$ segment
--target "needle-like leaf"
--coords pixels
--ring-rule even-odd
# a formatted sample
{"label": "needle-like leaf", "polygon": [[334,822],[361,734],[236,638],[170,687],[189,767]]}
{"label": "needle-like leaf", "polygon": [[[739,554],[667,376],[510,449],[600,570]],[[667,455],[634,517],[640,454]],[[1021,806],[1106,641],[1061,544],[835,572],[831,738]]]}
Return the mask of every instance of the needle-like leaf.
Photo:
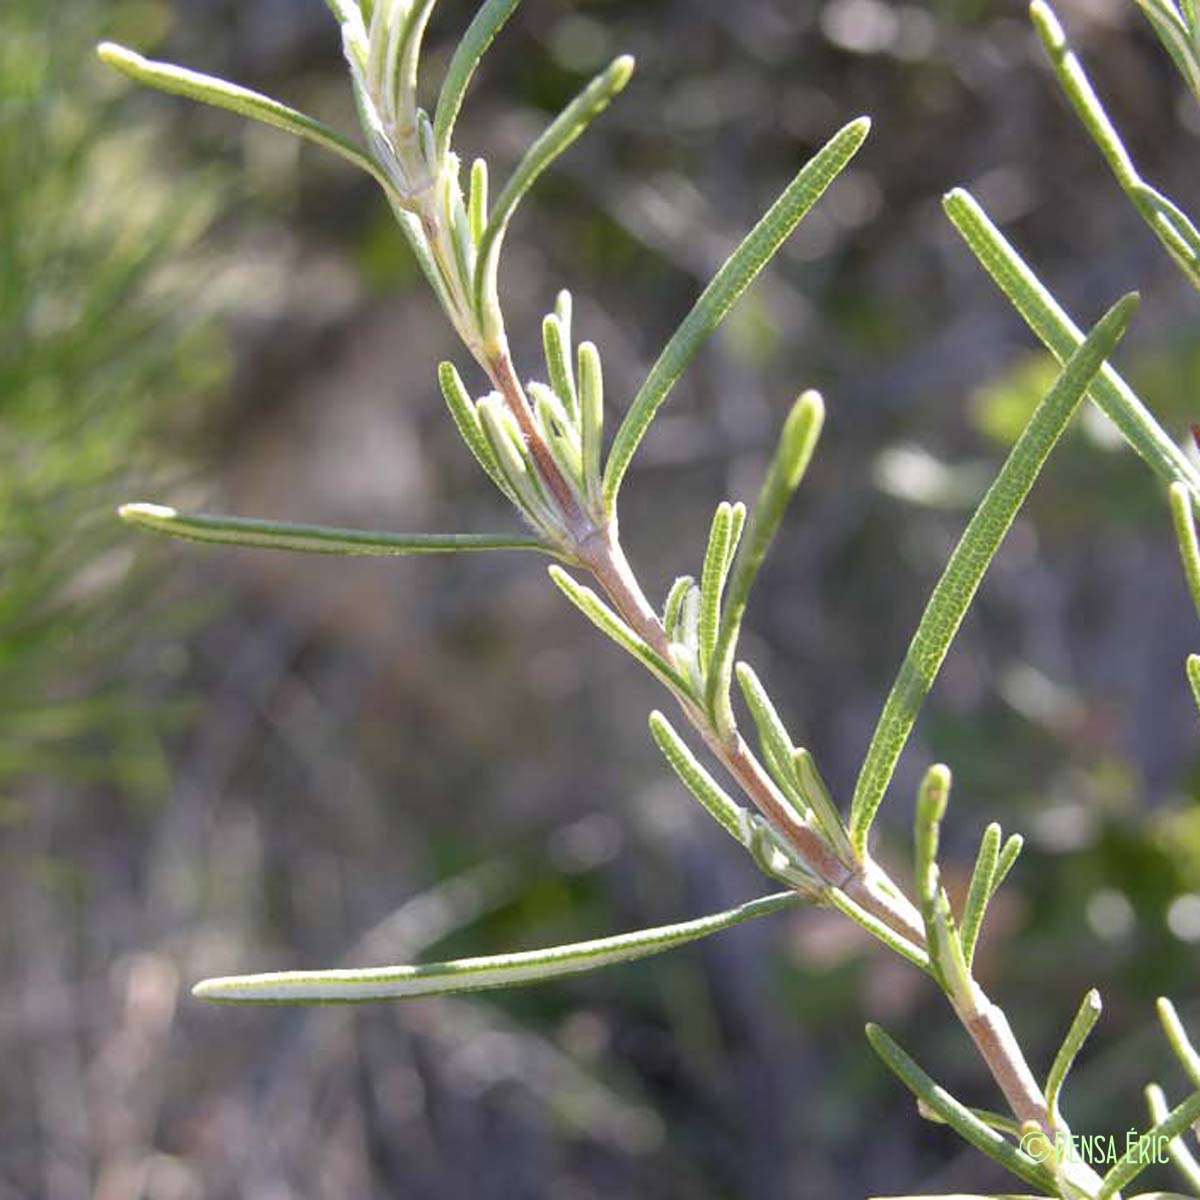
{"label": "needle-like leaf", "polygon": [[[1176,1168],[1196,1194],[1200,1195],[1200,1164],[1182,1137],[1176,1137],[1167,1144],[1167,1152]],[[1152,1122],[1157,1126],[1166,1120],[1169,1114],[1169,1107],[1163,1090],[1157,1084],[1151,1084],[1144,1090]]]}
{"label": "needle-like leaf", "polygon": [[711,671],[716,644],[721,602],[730,556],[732,526],[734,522],[733,507],[727,502],[721,502],[715,511],[710,530],[701,577],[701,601],[699,635],[700,660],[702,672],[706,675]]}
{"label": "needle-like leaf", "polygon": [[606,507],[612,512],[623,477],[658,408],[664,402],[679,377],[731,307],[859,149],[870,128],[870,120],[864,116],[846,125],[803,167],[776,202],[721,267],[661,353],[635,397],[617,433],[605,471],[604,492]]}
{"label": "needle-like leaf", "polygon": [[434,121],[435,143],[439,160],[449,151],[454,128],[467,89],[480,60],[495,37],[518,6],[521,0],[487,0],[479,10],[456,48],[442,85],[436,107]]}
{"label": "needle-like leaf", "polygon": [[974,951],[988,903],[994,891],[999,858],[1002,833],[999,825],[993,821],[985,830],[972,874],[964,907],[960,932],[964,956],[968,967],[972,965]]}
{"label": "needle-like leaf", "polygon": [[706,692],[706,705],[720,718],[729,721],[728,697],[737,642],[753,582],[782,520],[789,502],[805,473],[819,437],[824,417],[823,401],[819,393],[807,390],[794,404],[784,424],[776,451],[748,521],[731,573]]}
{"label": "needle-like leaf", "polygon": [[121,518],[131,524],[181,539],[229,545],[336,555],[395,556],[504,549],[535,550],[558,557],[558,550],[537,537],[509,534],[403,534],[329,527],[204,514],[183,514],[167,506],[145,503],[124,504],[118,511]]}
{"label": "needle-like leaf", "polygon": [[[957,188],[944,197],[943,206],[952,223],[982,265],[1044,345],[1064,364],[1083,342],[1083,334],[970,194]],[[1200,512],[1200,477],[1188,459],[1114,368],[1106,363],[1091,385],[1088,392],[1133,448],[1165,483],[1182,482],[1188,489],[1195,507]]]}
{"label": "needle-like leaf", "polygon": [[872,1047],[885,1063],[927,1108],[939,1117],[965,1140],[1030,1184],[1054,1196],[1059,1192],[1052,1170],[1015,1147],[941,1087],[879,1026],[870,1023],[866,1028],[866,1035]]}
{"label": "needle-like leaf", "polygon": [[806,748],[799,748],[794,752],[792,763],[797,783],[817,822],[843,862],[849,864],[855,861],[854,851],[841,815],[811,753]]}
{"label": "needle-like leaf", "polygon": [[[604,386],[600,354],[593,343],[586,341],[580,344],[578,351],[578,378],[579,426],[583,476],[589,508],[599,518],[601,511],[601,468],[603,444],[604,410]],[[568,374],[565,386],[570,386],[574,395],[574,382]]]}
{"label": "needle-like leaf", "polygon": [[[1200,256],[1196,253],[1200,240],[1192,223],[1179,209],[1142,180],[1117,131],[1108,117],[1081,64],[1068,45],[1062,26],[1045,0],[1032,0],[1030,14],[1063,89],[1084,126],[1106,159],[1118,182],[1146,221],[1157,234],[1194,286],[1200,289]],[[1179,58],[1181,70],[1198,70],[1195,60],[1188,56]],[[1200,89],[1199,71],[1188,80],[1193,88]]]}
{"label": "needle-like leaf", "polygon": [[656,954],[723,930],[740,923],[797,905],[803,899],[794,892],[782,892],[694,920],[544,949],[418,965],[384,967],[356,970],[298,971],[208,979],[196,985],[192,992],[200,998],[233,1003],[348,1003],[423,997],[508,987],[575,974]]}
{"label": "needle-like leaf", "polygon": [[795,749],[783,723],[757,675],[748,664],[741,662],[736,665],[737,680],[758,732],[764,757],[773,777],[791,806],[802,820],[807,815],[808,807],[795,778],[792,763]]}
{"label": "needle-like leaf", "polygon": [[932,968],[927,952],[908,940],[855,903],[838,888],[826,888],[823,894],[823,901],[836,908],[878,939],[882,943],[923,971],[931,974]]}
{"label": "needle-like leaf", "polygon": [[1059,1119],[1059,1100],[1063,1084],[1080,1049],[1101,1015],[1102,1004],[1099,992],[1093,988],[1085,996],[1056,1055],[1048,1074],[1044,1091],[1047,1107],[1057,1125]]}
{"label": "needle-like leaf", "polygon": [[97,48],[97,54],[103,61],[137,82],[239,114],[308,140],[338,154],[357,167],[371,175],[390,192],[393,187],[385,174],[367,153],[344,136],[317,120],[265,95],[218,78],[171,64],[150,60],[128,48],[106,41]]}
{"label": "needle-like leaf", "polygon": [[1000,854],[992,887],[993,896],[1015,864],[1023,848],[1024,841],[1022,836],[1018,834],[1013,834],[1006,841]]}
{"label": "needle-like leaf", "polygon": [[1047,458],[1108,355],[1113,351],[1137,305],[1137,296],[1129,295],[1114,304],[1071,358],[1053,388],[1036,409],[970,521],[930,599],[883,710],[859,774],[851,809],[851,833],[859,853],[865,852],[870,827],[908,737],[952,641],[992,559]]}
{"label": "needle-like leaf", "polygon": [[1200,655],[1191,654],[1186,661],[1186,669],[1188,677],[1198,708],[1200,708]]}
{"label": "needle-like leaf", "polygon": [[543,320],[543,338],[544,354],[550,383],[558,395],[565,409],[574,416],[578,417],[579,403],[570,358],[570,331],[564,325],[557,313],[550,313]]}
{"label": "needle-like leaf", "polygon": [[1200,543],[1187,489],[1181,484],[1171,484],[1169,492],[1170,508],[1186,580],[1199,616],[1200,614]]}
{"label": "needle-like leaf", "polygon": [[1156,32],[1192,91],[1200,98],[1200,57],[1197,52],[1196,28],[1190,0],[1186,0],[1186,7],[1179,11],[1167,0],[1135,0]]}
{"label": "needle-like leaf", "polygon": [[1164,1143],[1168,1145],[1200,1118],[1200,1091],[1197,1091],[1173,1109],[1138,1139],[1105,1175],[1095,1200],[1108,1200],[1125,1187],[1156,1159],[1156,1148]]}
{"label": "needle-like leaf", "polygon": [[650,714],[649,722],[653,738],[675,773],[715,820],[741,845],[749,846],[751,834],[747,811],[732,800],[703,766],[660,711],[656,710]]}
{"label": "needle-like leaf", "polygon": [[682,695],[686,695],[689,690],[687,682],[672,665],[663,659],[590,589],[580,584],[562,568],[556,565],[549,568],[550,577],[578,609],[603,632],[642,663],[655,675]]}
{"label": "needle-like leaf", "polygon": [[498,197],[480,241],[474,300],[477,313],[490,332],[496,332],[487,323],[495,325],[498,302],[496,294],[498,258],[508,224],[519,202],[543,171],[571,145],[624,87],[633,73],[634,59],[625,54],[619,57],[603,72],[594,78],[555,119],[529,149]]}
{"label": "needle-like leaf", "polygon": [[1160,997],[1156,1003],[1158,1015],[1171,1048],[1194,1086],[1200,1089],[1200,1053],[1191,1042],[1172,1002],[1167,997]]}
{"label": "needle-like leaf", "polygon": [[439,382],[445,400],[461,436],[476,460],[500,490],[513,503],[519,506],[516,494],[511,488],[494,455],[482,428],[479,416],[455,366],[448,361],[440,364],[438,371]]}
{"label": "needle-like leaf", "polygon": [[679,641],[679,623],[684,600],[694,583],[694,578],[688,574],[676,578],[665,600],[662,619],[665,632],[671,641]]}

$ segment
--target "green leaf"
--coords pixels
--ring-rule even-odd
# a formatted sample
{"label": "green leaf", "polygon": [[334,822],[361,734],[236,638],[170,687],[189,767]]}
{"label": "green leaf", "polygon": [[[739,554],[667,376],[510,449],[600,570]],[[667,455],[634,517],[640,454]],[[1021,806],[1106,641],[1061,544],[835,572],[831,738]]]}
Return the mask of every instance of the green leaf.
{"label": "green leaf", "polygon": [[1100,1188],[1096,1195],[1096,1200],[1107,1200],[1123,1189],[1156,1158],[1155,1150],[1164,1140],[1169,1144],[1200,1118],[1200,1091],[1197,1091],[1172,1110],[1134,1143],[1120,1160],[1105,1174]]}
{"label": "green leaf", "polygon": [[728,702],[733,660],[750,593],[759,568],[778,529],[790,500],[806,472],[823,425],[824,407],[820,393],[809,390],[798,398],[785,421],[775,453],[752,511],[733,566],[713,657],[713,667],[707,683],[706,701],[709,708],[730,721]]}
{"label": "green leaf", "polygon": [[993,896],[1015,864],[1023,848],[1023,837],[1018,834],[1012,834],[1006,841],[1001,851],[992,888]]}
{"label": "green leaf", "polygon": [[870,1023],[866,1028],[866,1035],[872,1047],[888,1066],[926,1107],[939,1117],[965,1140],[1025,1181],[1051,1195],[1057,1195],[1059,1190],[1052,1170],[1015,1147],[941,1087],[879,1026]]}
{"label": "green leaf", "polygon": [[624,87],[633,73],[634,59],[626,55],[619,57],[580,92],[531,146],[498,197],[479,245],[474,302],[478,316],[492,334],[496,333],[498,304],[496,293],[499,254],[509,222],[519,202],[543,171],[571,145]]}
{"label": "green leaf", "polygon": [[859,149],[870,128],[870,120],[864,116],[846,125],[803,167],[784,192],[718,271],[661,353],[633,401],[616,435],[605,472],[604,491],[606,507],[612,511],[625,471],[659,408],[680,376],[730,308]]}
{"label": "green leaf", "polygon": [[973,955],[988,903],[995,890],[995,881],[999,861],[1002,832],[999,825],[994,822],[987,826],[981,842],[965,902],[960,933],[966,962],[969,968],[973,961]]}
{"label": "green leaf", "polygon": [[678,636],[678,625],[685,597],[694,584],[694,578],[688,574],[676,578],[665,600],[663,614],[663,626],[669,640],[673,642],[680,640]]}
{"label": "green leaf", "polygon": [[486,226],[488,206],[488,191],[489,181],[487,163],[483,158],[477,158],[473,161],[470,178],[470,188],[468,202],[468,220],[472,241],[477,247]]}
{"label": "green leaf", "polygon": [[508,549],[533,550],[557,556],[557,550],[537,537],[507,534],[404,534],[348,529],[203,514],[182,514],[169,507],[145,502],[122,505],[118,513],[125,522],[156,532],[188,540],[248,547],[337,555],[394,556]]}
{"label": "green leaf", "polygon": [[818,824],[842,861],[848,865],[857,860],[841,815],[811,753],[806,748],[799,748],[793,753],[792,764],[800,792],[811,809]]}
{"label": "green leaf", "polygon": [[1104,361],[1117,344],[1137,304],[1136,295],[1128,295],[1113,306],[1071,358],[1053,388],[1034,413],[970,521],[930,599],[883,710],[859,774],[851,808],[851,833],[860,855],[865,851],[870,827],[908,737],[952,641],[990,563],[1045,462]]}
{"label": "green leaf", "polygon": [[802,821],[807,815],[807,805],[794,778],[792,764],[795,749],[783,723],[757,675],[747,663],[739,662],[736,666],[737,680],[758,732],[763,754],[772,775],[790,806]]}
{"label": "green leaf", "polygon": [[1188,491],[1184,485],[1176,483],[1171,485],[1169,492],[1170,508],[1186,580],[1199,616],[1200,614],[1200,546]]}
{"label": "green leaf", "polygon": [[516,506],[520,507],[516,494],[509,485],[499,465],[481,426],[480,418],[455,366],[447,361],[441,363],[438,370],[439,383],[445,400],[461,436],[474,457],[500,491]]}
{"label": "green leaf", "polygon": [[[1167,1147],[1168,1154],[1176,1168],[1195,1193],[1200,1194],[1200,1164],[1181,1136],[1170,1140]],[[1166,1120],[1169,1114],[1169,1107],[1164,1093],[1159,1085],[1151,1084],[1144,1090],[1152,1122],[1157,1125]]]}
{"label": "green leaf", "polygon": [[589,508],[597,519],[602,519],[601,468],[603,444],[604,409],[604,391],[602,365],[598,351],[593,343],[586,341],[579,345],[578,353],[580,442],[583,461],[583,475]]}
{"label": "green leaf", "polygon": [[722,595],[730,558],[732,526],[734,522],[733,507],[724,501],[717,506],[711,525],[701,576],[701,599],[699,633],[700,662],[702,673],[707,676],[711,669],[716,645]]}
{"label": "green leaf", "polygon": [[102,60],[136,82],[236,113],[308,140],[336,153],[372,176],[390,193],[392,186],[386,175],[367,153],[344,136],[315,119],[269,97],[221,79],[170,64],[150,60],[125,47],[106,41],[97,47],[97,54]]}
{"label": "green leaf", "polygon": [[[1030,9],[1031,17],[1063,89],[1084,126],[1106,159],[1118,182],[1147,222],[1158,235],[1194,286],[1200,289],[1200,261],[1197,257],[1195,231],[1191,222],[1178,209],[1142,180],[1117,131],[1111,122],[1078,59],[1071,51],[1060,23],[1050,7],[1042,0],[1033,0]],[[1186,77],[1192,71],[1188,84],[1200,90],[1200,71],[1190,54],[1177,60]],[[1180,24],[1176,24],[1185,46],[1188,42]],[[1188,245],[1190,229],[1192,245]]]}
{"label": "green leaf", "polygon": [[687,682],[670,663],[663,659],[590,589],[581,585],[559,566],[550,566],[549,571],[552,579],[577,608],[603,632],[637,659],[662,681],[682,695],[687,695],[689,691]]}
{"label": "green leaf", "polygon": [[1167,997],[1160,997],[1157,1001],[1156,1006],[1160,1021],[1172,1050],[1194,1086],[1200,1089],[1200,1054],[1192,1044],[1172,1003]]}
{"label": "green leaf", "polygon": [[437,154],[439,161],[449,150],[454,128],[468,87],[480,60],[495,37],[518,6],[521,0],[488,0],[479,10],[456,48],[442,85],[437,103],[433,122]]}
{"label": "green leaf", "polygon": [[932,967],[926,951],[909,941],[890,927],[858,905],[837,888],[826,888],[823,893],[824,900],[855,922],[889,948],[926,973],[932,973]]}
{"label": "green leaf", "polygon": [[1059,1099],[1064,1081],[1080,1049],[1101,1015],[1102,1004],[1099,992],[1093,988],[1085,996],[1057,1053],[1050,1069],[1044,1091],[1047,1107],[1056,1125],[1060,1122]]}
{"label": "green leaf", "polygon": [[653,738],[675,773],[715,820],[742,846],[750,845],[751,832],[748,812],[740,806],[722,789],[694,755],[663,714],[656,710],[650,714],[649,722]]}
{"label": "green leaf", "polygon": [[1193,654],[1188,657],[1186,664],[1186,669],[1188,677],[1198,708],[1200,708],[1200,655]]}
{"label": "green leaf", "polygon": [[1189,5],[1185,13],[1180,13],[1166,0],[1135,0],[1154,29],[1193,93],[1200,97],[1200,60],[1197,55],[1194,18],[1194,13]]}
{"label": "green leaf", "polygon": [[330,971],[297,971],[207,979],[195,986],[192,993],[201,998],[232,1003],[349,1003],[423,997],[501,988],[562,977],[656,954],[721,931],[739,923],[795,906],[803,900],[793,892],[782,892],[695,920],[550,948],[427,964]]}
{"label": "green leaf", "polygon": [[545,494],[538,473],[529,460],[522,438],[498,393],[493,393],[479,401],[476,408],[482,431],[493,459],[522,512],[537,526],[547,531],[554,529],[558,521],[555,510]]}
{"label": "green leaf", "polygon": [[543,340],[544,354],[550,383],[558,395],[564,407],[574,418],[579,414],[579,402],[570,361],[570,329],[564,325],[556,312],[545,316],[543,323]]}
{"label": "green leaf", "polygon": [[[1045,346],[1063,364],[1083,342],[1083,334],[971,196],[962,189],[954,189],[944,199],[943,208],[973,253]],[[1189,489],[1195,507],[1200,508],[1200,477],[1187,458],[1117,372],[1106,363],[1089,388],[1089,393],[1134,449],[1166,484],[1179,481]]]}

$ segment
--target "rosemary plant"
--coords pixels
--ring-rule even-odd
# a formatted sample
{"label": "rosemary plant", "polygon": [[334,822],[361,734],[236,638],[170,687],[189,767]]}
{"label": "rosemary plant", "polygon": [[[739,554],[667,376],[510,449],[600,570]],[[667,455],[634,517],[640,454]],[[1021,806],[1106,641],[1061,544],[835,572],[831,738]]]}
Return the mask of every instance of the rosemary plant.
{"label": "rosemary plant", "polygon": [[[681,923],[535,951],[379,969],[273,973],[205,980],[194,988],[199,997],[230,1002],[353,1002],[495,988],[550,978],[649,955],[799,903],[835,907],[935,981],[1009,1106],[1006,1116],[968,1108],[939,1087],[881,1028],[867,1027],[870,1044],[916,1096],[923,1114],[946,1124],[1044,1195],[1101,1199],[1120,1194],[1144,1165],[1131,1153],[1103,1177],[1057,1150],[1070,1133],[1059,1103],[1071,1062],[1099,1013],[1099,997],[1090,991],[1043,1083],[1027,1060],[1001,1008],[985,994],[973,972],[974,954],[990,901],[1020,854],[1022,839],[991,824],[984,834],[964,907],[956,914],[940,881],[937,839],[951,790],[948,767],[931,766],[919,791],[915,829],[915,893],[912,897],[871,858],[871,829],[916,718],[987,568],[1060,436],[1089,394],[1171,489],[1191,582],[1200,605],[1200,562],[1192,516],[1200,501],[1200,475],[1108,362],[1136,308],[1136,296],[1121,297],[1085,335],[1049,295],[968,194],[955,190],[945,200],[949,218],[1063,367],[988,489],[935,587],[884,707],[847,810],[832,797],[808,748],[797,746],[753,668],[739,657],[739,635],[757,572],[811,459],[825,416],[821,396],[807,390],[793,403],[755,503],[719,502],[695,575],[677,578],[661,605],[651,604],[623,550],[619,530],[620,487],[641,442],[676,381],[725,314],[860,148],[870,129],[866,117],[846,124],[808,161],[712,279],[659,356],[606,443],[602,359],[595,344],[574,338],[571,297],[563,291],[543,323],[544,375],[524,383],[508,346],[499,279],[500,254],[512,215],[529,188],[623,89],[634,65],[621,56],[592,80],[535,141],[493,200],[483,159],[465,171],[452,147],[456,119],[480,58],[519,0],[486,0],[453,53],[432,116],[416,102],[422,40],[435,0],[327,0],[338,23],[364,139],[360,144],[284,104],[236,85],[105,44],[99,55],[134,80],[212,104],[293,133],[337,153],[376,179],[450,323],[490,386],[474,398],[454,363],[441,363],[437,376],[452,419],[481,468],[524,519],[529,532],[493,535],[376,533],[179,512],[156,504],[129,504],[120,513],[132,524],[186,539],[333,554],[412,554],[521,548],[551,557],[550,576],[571,604],[659,680],[679,714],[651,713],[650,733],[670,766],[697,800],[781,890],[733,909]],[[1193,1186],[1198,1174],[1181,1136],[1200,1115],[1200,1059],[1165,1000],[1161,1009],[1167,1035],[1197,1089],[1173,1109],[1154,1091],[1149,1138],[1167,1137]],[[726,778],[722,784],[695,752],[701,745]],[[744,730],[736,706],[735,685],[750,721]],[[1200,698],[1200,659],[1189,666]]]}

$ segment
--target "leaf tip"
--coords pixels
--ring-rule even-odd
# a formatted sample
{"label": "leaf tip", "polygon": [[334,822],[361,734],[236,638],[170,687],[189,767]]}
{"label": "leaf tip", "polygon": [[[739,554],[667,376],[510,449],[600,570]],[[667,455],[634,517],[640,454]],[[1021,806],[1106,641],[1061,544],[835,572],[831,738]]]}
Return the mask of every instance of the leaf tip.
{"label": "leaf tip", "polygon": [[131,524],[149,524],[174,519],[179,515],[176,509],[169,506],[146,502],[125,503],[118,507],[117,512],[121,520]]}
{"label": "leaf tip", "polygon": [[96,55],[105,63],[119,70],[126,72],[145,62],[141,55],[117,43],[109,41],[103,41],[96,46]]}
{"label": "leaf tip", "polygon": [[636,61],[633,55],[624,54],[617,57],[608,68],[607,75],[609,84],[614,92],[623,89],[631,77],[635,68]]}

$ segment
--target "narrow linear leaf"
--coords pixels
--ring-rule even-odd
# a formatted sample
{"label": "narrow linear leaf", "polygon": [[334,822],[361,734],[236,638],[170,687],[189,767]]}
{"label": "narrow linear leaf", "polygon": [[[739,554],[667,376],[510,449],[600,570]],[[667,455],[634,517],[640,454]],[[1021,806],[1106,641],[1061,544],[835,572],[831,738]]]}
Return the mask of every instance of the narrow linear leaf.
{"label": "narrow linear leaf", "polygon": [[867,1024],[866,1035],[872,1047],[885,1063],[927,1108],[939,1117],[965,1140],[1028,1183],[1051,1195],[1058,1195],[1058,1190],[1053,1171],[1013,1146],[999,1133],[991,1128],[941,1087],[878,1025]]}
{"label": "narrow linear leaf", "polygon": [[999,860],[1002,833],[999,825],[993,822],[987,826],[982,839],[970,882],[964,908],[960,932],[965,960],[969,968],[973,962],[974,951],[989,901],[993,893]]}
{"label": "narrow linear leaf", "polygon": [[725,262],[665,347],[633,401],[616,435],[605,472],[604,491],[606,504],[612,508],[628,465],[657,411],[688,364],[731,307],[859,149],[870,128],[870,120],[864,116],[846,125],[804,166],[775,203]]}
{"label": "narrow linear leaf", "polygon": [[585,341],[578,348],[579,401],[580,411],[579,419],[583,472],[588,504],[594,514],[600,515],[602,506],[601,483],[601,468],[603,444],[604,410],[604,390],[602,364],[598,350],[593,343]]}
{"label": "narrow linear leaf", "polygon": [[728,502],[723,501],[717,506],[711,525],[701,576],[701,601],[699,635],[700,660],[702,671],[707,677],[712,668],[720,613],[721,600],[729,557],[730,540],[733,521],[733,508]]}
{"label": "narrow linear leaf", "polygon": [[477,246],[483,234],[487,222],[489,181],[487,163],[483,158],[477,158],[472,162],[468,203],[468,220],[472,241]]}
{"label": "narrow linear leaf", "polygon": [[[1187,1183],[1196,1193],[1200,1195],[1200,1164],[1182,1137],[1176,1137],[1168,1143],[1167,1150],[1173,1164]],[[1163,1090],[1157,1084],[1151,1084],[1144,1090],[1152,1122],[1157,1126],[1167,1119],[1169,1112],[1169,1107]]]}
{"label": "narrow linear leaf", "polygon": [[806,748],[798,748],[793,755],[792,763],[799,789],[811,809],[816,820],[842,861],[848,865],[855,861],[855,854],[841,815],[811,753]]}
{"label": "narrow linear leaf", "polygon": [[923,971],[931,973],[932,967],[926,951],[911,942],[858,905],[837,888],[826,888],[823,894],[824,899],[893,951]]}
{"label": "narrow linear leaf", "polygon": [[454,128],[468,87],[480,60],[495,37],[518,6],[521,0],[488,0],[478,11],[455,50],[443,81],[436,106],[434,120],[435,141],[438,158],[442,158],[449,150]]}
{"label": "narrow linear leaf", "polygon": [[510,534],[402,534],[338,528],[203,514],[182,514],[167,506],[145,503],[125,504],[118,510],[120,517],[130,524],[181,539],[238,546],[336,555],[393,556],[463,552],[503,549],[534,550],[558,557],[558,551],[537,537]]}
{"label": "narrow linear leaf", "polygon": [[[1044,345],[1064,364],[1082,343],[1083,334],[969,193],[957,188],[944,197],[943,206],[952,223],[980,263]],[[1194,506],[1200,512],[1200,478],[1190,462],[1114,368],[1106,364],[1091,384],[1088,392],[1133,448],[1165,483],[1181,482],[1188,488]]]}
{"label": "narrow linear leaf", "polygon": [[1200,614],[1200,541],[1198,541],[1195,521],[1186,487],[1179,483],[1171,485],[1169,492],[1170,508],[1186,580],[1199,616]]}
{"label": "narrow linear leaf", "polygon": [[[1195,250],[1187,248],[1186,239],[1180,237],[1179,213],[1173,204],[1164,209],[1157,191],[1145,185],[1076,55],[1071,51],[1060,23],[1045,0],[1033,0],[1030,9],[1032,20],[1062,87],[1082,123],[1108,163],[1118,182],[1139,212],[1164,243],[1195,286],[1200,287],[1200,277]],[[1185,217],[1183,228],[1192,225]]]}
{"label": "narrow linear leaf", "polygon": [[663,625],[669,641],[678,641],[678,628],[684,600],[694,583],[694,578],[688,574],[676,578],[665,600],[663,614]]}
{"label": "narrow linear leaf", "polygon": [[439,365],[438,373],[439,383],[445,400],[461,436],[474,457],[500,491],[515,505],[519,507],[517,496],[508,483],[498,464],[481,426],[478,414],[455,366],[447,360]]}
{"label": "narrow linear leaf", "polygon": [[807,806],[793,775],[792,762],[795,749],[783,723],[757,675],[747,663],[738,663],[736,667],[737,680],[756,727],[764,756],[774,778],[790,805],[803,820],[807,814]]}
{"label": "narrow linear leaf", "polygon": [[791,892],[782,892],[694,920],[550,948],[436,963],[350,970],[298,971],[207,979],[194,987],[193,994],[204,999],[234,1003],[348,1003],[424,997],[507,987],[562,977],[657,954],[750,920],[796,906],[802,898]]}
{"label": "narrow linear leaf", "polygon": [[688,694],[688,683],[672,665],[666,662],[602,601],[593,590],[581,585],[561,567],[556,565],[549,568],[551,578],[577,608],[603,632],[638,660],[660,679],[682,695]]}
{"label": "narrow linear leaf", "polygon": [[715,820],[741,845],[748,847],[751,835],[747,811],[733,801],[703,766],[660,711],[656,710],[650,714],[649,722],[653,738],[669,764],[684,784]]}
{"label": "narrow linear leaf", "polygon": [[1191,1042],[1172,1002],[1167,997],[1160,997],[1156,1003],[1157,1012],[1167,1038],[1172,1050],[1194,1086],[1200,1089],[1200,1054]]}
{"label": "narrow linear leaf", "polygon": [[939,872],[937,860],[941,823],[947,808],[952,778],[949,768],[943,764],[935,764],[926,771],[918,790],[914,827],[914,870],[919,901],[928,926],[932,919],[932,909],[938,890]]}
{"label": "narrow linear leaf", "polygon": [[1200,708],[1200,655],[1193,654],[1188,657],[1186,664],[1186,669],[1188,677],[1198,708]]}
{"label": "narrow linear leaf", "polygon": [[509,490],[515,497],[518,508],[537,526],[545,530],[553,529],[557,523],[555,510],[547,499],[537,472],[531,468],[524,443],[510,418],[498,393],[494,393],[480,400],[476,408],[482,431],[494,461]]}
{"label": "narrow linear leaf", "polygon": [[1102,1004],[1099,992],[1093,987],[1085,996],[1056,1055],[1048,1074],[1044,1092],[1047,1106],[1057,1125],[1059,1117],[1059,1099],[1064,1082],[1083,1044],[1101,1015]]}
{"label": "narrow linear leaf", "polygon": [[894,771],[898,759],[952,641],[990,563],[1045,462],[1104,361],[1117,344],[1138,302],[1131,294],[1114,304],[1071,358],[1052,389],[1036,409],[970,521],[928,603],[871,740],[856,786],[851,813],[851,830],[857,851],[864,852],[870,827]]}
{"label": "narrow linear leaf", "polygon": [[139,83],[217,107],[260,122],[308,140],[339,155],[373,177],[390,193],[392,186],[386,175],[368,154],[344,136],[315,119],[265,95],[218,78],[171,64],[150,60],[125,47],[106,41],[97,47],[97,54],[104,62]]}
{"label": "narrow linear leaf", "polygon": [[1107,1200],[1123,1189],[1157,1158],[1153,1150],[1165,1140],[1169,1144],[1200,1118],[1200,1091],[1197,1091],[1173,1109],[1132,1145],[1125,1154],[1105,1175],[1096,1196],[1096,1200]]}
{"label": "narrow linear leaf", "polygon": [[509,222],[518,203],[544,170],[571,145],[624,87],[633,73],[634,61],[632,56],[619,56],[604,72],[594,78],[555,119],[529,149],[498,197],[480,242],[474,300],[477,312],[483,319],[496,305],[496,279],[499,254]]}
{"label": "narrow linear leaf", "polygon": [[997,891],[1015,864],[1023,848],[1024,840],[1020,834],[1013,834],[1008,838],[1003,847],[1000,854],[992,887],[992,895]]}
{"label": "narrow linear leaf", "polygon": [[[1022,1125],[1013,1118],[993,1111],[972,1106],[969,1111],[982,1122],[992,1128],[1015,1137],[1020,1137]],[[936,1113],[926,1108],[923,1101],[918,1098],[917,1105],[919,1115],[932,1123],[944,1125],[945,1121]]]}
{"label": "narrow linear leaf", "polygon": [[1190,2],[1184,13],[1180,13],[1163,0],[1135,0],[1154,29],[1193,93],[1200,97],[1200,60],[1197,55],[1194,15],[1190,8]]}
{"label": "narrow linear leaf", "polygon": [[733,565],[713,659],[714,666],[707,683],[706,701],[710,710],[719,705],[726,705],[737,642],[754,580],[779,527],[791,498],[805,474],[820,434],[824,418],[824,406],[820,393],[809,390],[798,398],[785,421],[775,453],[750,516]]}
{"label": "narrow linear leaf", "polygon": [[559,397],[564,407],[575,419],[578,415],[579,406],[574,377],[570,362],[569,336],[556,313],[545,316],[543,323],[543,348],[550,383]]}

